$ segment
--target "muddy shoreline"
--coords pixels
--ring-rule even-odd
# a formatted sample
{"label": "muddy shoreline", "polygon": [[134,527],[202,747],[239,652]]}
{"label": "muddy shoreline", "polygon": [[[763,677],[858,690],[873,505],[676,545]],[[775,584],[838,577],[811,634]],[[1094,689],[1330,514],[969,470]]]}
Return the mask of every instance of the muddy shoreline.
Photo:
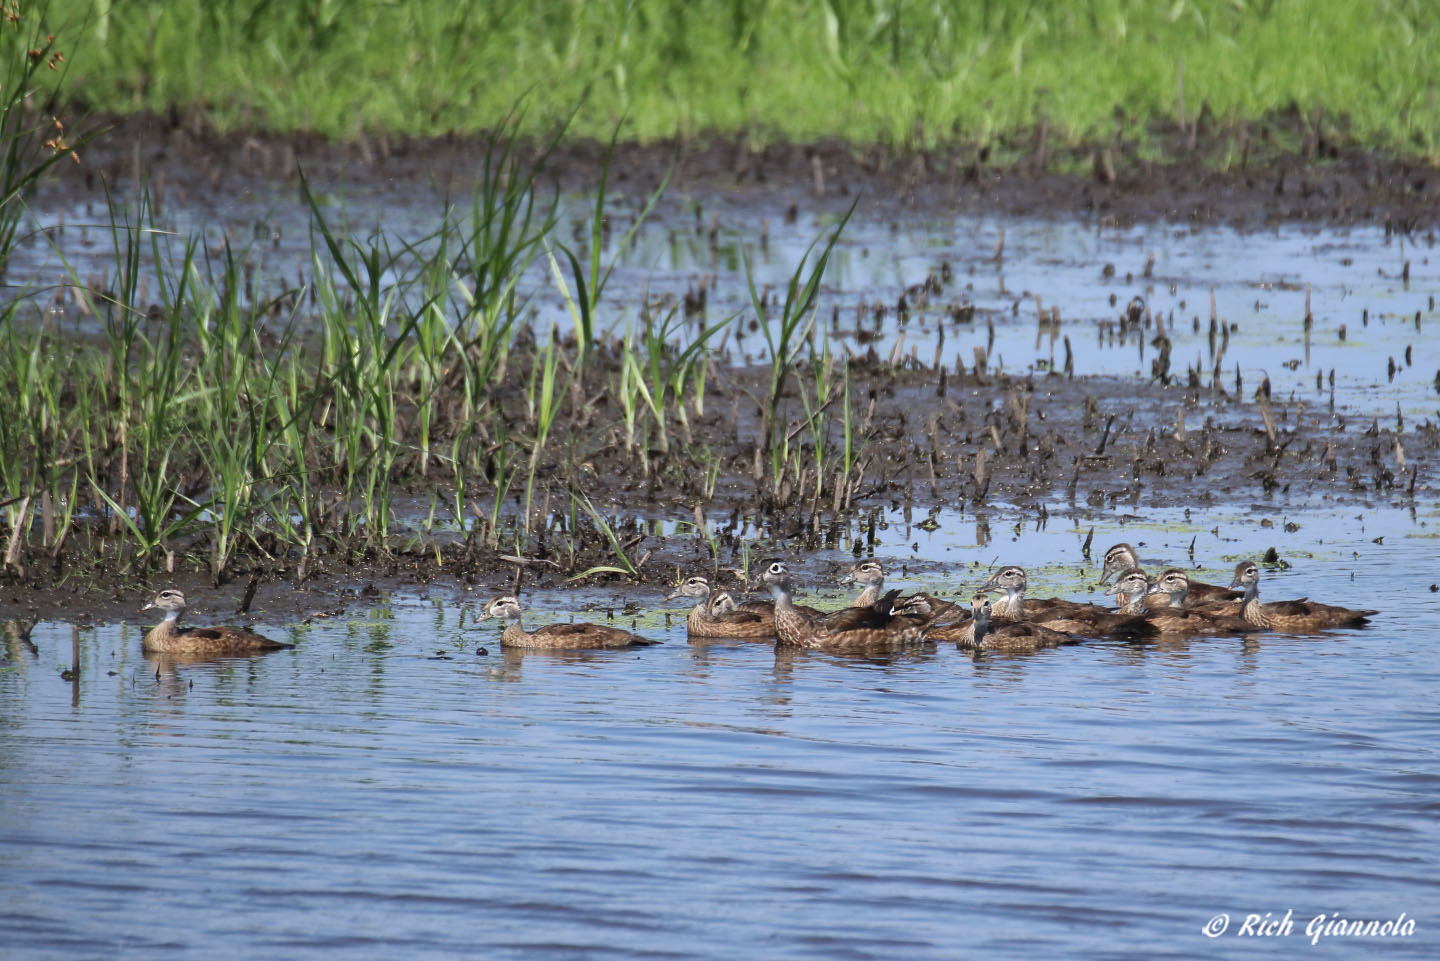
{"label": "muddy shoreline", "polygon": [[[832,582],[846,557],[903,549],[893,527],[930,524],[942,509],[1005,526],[1122,517],[1131,509],[1169,509],[1180,517],[1219,506],[1243,507],[1256,518],[1254,553],[1267,549],[1267,527],[1283,527],[1287,512],[1318,504],[1423,504],[1434,499],[1440,427],[1386,423],[1331,410],[1323,392],[1311,398],[1266,398],[1263,385],[1164,386],[1118,378],[940,372],[857,360],[851,364],[852,387],[866,402],[860,475],[849,509],[836,512],[828,494],[817,502],[802,489],[767,502],[766,485],[754,477],[758,415],[748,392],[767,371],[721,369],[707,399],[707,414],[692,425],[695,443],[726,451],[710,501],[695,488],[695,468],[678,449],[668,456],[654,450],[649,478],[638,475],[633,457],[602,424],[578,468],[589,496],[635,522],[619,531],[641,577],[634,579],[600,573],[573,583],[575,573],[608,561],[607,546],[590,532],[570,554],[558,534],[518,563],[506,549],[486,550],[457,536],[405,549],[406,531],[400,531],[392,558],[325,553],[310,560],[299,582],[294,562],[241,563],[218,589],[210,582],[202,544],[180,552],[175,574],[125,575],[70,550],[62,563],[0,578],[0,604],[10,617],[144,623],[139,607],[158,586],[180,586],[197,599],[198,616],[222,617],[237,609],[254,580],[251,617],[282,622],[345,609],[389,593],[472,602],[509,590],[567,590],[598,610],[659,607],[658,598],[683,572],[737,569],[745,543],[764,525],[764,542],[818,584]],[[692,521],[701,516],[715,536],[713,544],[689,531],[658,535],[647,521]],[[414,508],[406,517],[418,530],[428,490],[411,484]],[[946,565],[926,562],[912,568],[945,572]],[[1095,563],[1108,544],[1094,544]],[[547,471],[567,470],[559,458]]]}
{"label": "muddy shoreline", "polygon": [[[1117,225],[1156,220],[1257,229],[1281,223],[1344,225],[1377,224],[1404,234],[1432,231],[1440,219],[1440,171],[1420,160],[1401,158],[1322,135],[1300,115],[1287,112],[1250,127],[1198,123],[1194,129],[1155,128],[1149,146],[1131,142],[1058,144],[1042,130],[1014,141],[919,152],[833,141],[752,146],[747,134],[648,144],[619,144],[610,177],[621,190],[649,192],[672,170],[668,193],[761,192],[781,207],[829,198],[837,201],[861,194],[901,208],[1038,217],[1079,217]],[[480,136],[427,139],[378,136],[343,144],[308,135],[218,134],[208,129],[203,114],[143,115],[102,119],[79,126],[99,133],[83,147],[83,165],[59,164],[55,171],[67,183],[126,185],[142,178],[180,195],[232,189],[239,180],[294,181],[298,165],[314,183],[377,179],[466,192],[485,157],[488,141]],[[581,141],[563,143],[550,151],[545,171],[564,190],[586,190],[599,181],[606,145]],[[535,141],[522,153],[538,158],[547,147]]]}

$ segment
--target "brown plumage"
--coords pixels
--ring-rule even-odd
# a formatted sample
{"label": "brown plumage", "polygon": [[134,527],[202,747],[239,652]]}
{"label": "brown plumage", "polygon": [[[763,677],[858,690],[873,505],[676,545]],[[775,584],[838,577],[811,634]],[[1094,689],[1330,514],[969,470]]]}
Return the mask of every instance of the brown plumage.
{"label": "brown plumage", "polygon": [[[666,601],[684,597],[695,599],[696,603],[687,617],[687,630],[692,635],[714,637],[748,637],[765,638],[777,636],[774,626],[774,604],[769,601],[735,602],[732,597],[733,613],[757,616],[758,621],[747,617],[734,620],[734,630],[747,633],[711,633],[718,627],[710,617],[709,603],[714,589],[709,579],[702,575],[694,575],[687,578],[678,589],[666,597]],[[824,617],[825,612],[803,605],[796,605],[796,609],[808,617]]]}
{"label": "brown plumage", "polygon": [[[1107,550],[1103,560],[1100,583],[1105,584],[1112,576],[1140,568],[1139,559],[1134,549],[1127,543],[1118,543]],[[1229,588],[1192,580],[1189,587],[1188,602],[1192,607],[1215,601],[1238,600],[1240,593]],[[1158,595],[1144,605],[1148,608],[1165,606],[1164,597]],[[1132,599],[1127,596],[1116,595],[1118,604],[1123,607]]]}
{"label": "brown plumage", "polygon": [[291,644],[274,641],[248,629],[224,626],[181,628],[178,622],[188,605],[184,593],[177,589],[167,589],[159,592],[142,610],[157,608],[166,611],[164,619],[144,635],[142,649],[147,652],[193,656],[227,656],[260,653],[292,647]]}
{"label": "brown plumage", "polygon": [[775,636],[773,605],[765,602],[761,611],[749,606],[738,605],[728,591],[712,591],[709,581],[700,575],[687,578],[679,589],[665,599],[670,600],[683,596],[696,599],[696,603],[687,616],[687,630],[691,636],[721,638],[770,638]]}
{"label": "brown plumage", "polygon": [[[1108,593],[1129,598],[1120,613],[1139,615],[1156,627],[1161,634],[1190,636],[1202,634],[1251,633],[1258,629],[1234,614],[1218,610],[1187,608],[1188,576],[1183,570],[1168,569],[1151,585],[1143,571],[1135,566],[1122,573]],[[1163,601],[1163,606],[1151,606],[1148,602]]]}
{"label": "brown plumage", "polygon": [[980,592],[1001,591],[1005,596],[998,602],[991,602],[992,617],[1042,624],[1052,630],[1084,636],[1149,636],[1157,633],[1156,628],[1138,616],[1109,611],[1095,605],[1055,598],[1043,599],[1028,599],[1025,595],[1029,580],[1023,568],[1012,565],[997,570],[980,588]]}
{"label": "brown plumage", "polygon": [[895,590],[883,596],[873,606],[862,608],[852,607],[818,618],[808,617],[796,609],[791,599],[793,588],[789,571],[782,562],[772,561],[765,566],[762,579],[774,598],[776,632],[782,645],[839,653],[858,653],[897,649],[922,638],[923,625],[913,619],[892,613],[893,606],[901,591]]}
{"label": "brown plumage", "polygon": [[[956,638],[957,647],[964,650],[1010,652],[1028,652],[1078,642],[1079,638],[1036,623],[1006,620],[1000,622],[992,621],[991,601],[987,593],[977,593],[972,599],[972,617],[968,624],[968,635]],[[937,637],[932,631],[928,636]]]}
{"label": "brown plumage", "polygon": [[1259,601],[1259,569],[1253,561],[1241,561],[1236,567],[1231,587],[1242,589],[1241,616],[1252,625],[1292,633],[1311,633],[1333,627],[1363,625],[1379,611],[1351,609],[1300,599],[1267,604]]}
{"label": "brown plumage", "polygon": [[[951,602],[924,592],[899,597],[893,606],[896,613],[930,622],[957,616],[969,616],[968,611]],[[866,560],[858,563],[846,574],[841,583],[856,582],[866,586],[852,603],[853,607],[872,607],[881,597],[887,572],[882,563],[875,560]]]}
{"label": "brown plumage", "polygon": [[571,650],[592,649],[611,649],[650,645],[660,643],[617,628],[589,623],[559,623],[546,625],[532,632],[525,631],[521,623],[522,607],[517,597],[508,595],[495,598],[488,603],[479,619],[498,618],[507,622],[500,639],[505,646],[529,649]]}

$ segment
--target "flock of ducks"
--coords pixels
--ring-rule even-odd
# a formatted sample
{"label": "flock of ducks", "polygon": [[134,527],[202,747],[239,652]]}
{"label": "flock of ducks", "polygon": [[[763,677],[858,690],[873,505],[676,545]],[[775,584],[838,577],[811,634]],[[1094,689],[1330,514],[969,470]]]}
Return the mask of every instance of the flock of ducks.
{"label": "flock of ducks", "polygon": [[[767,562],[760,579],[772,600],[742,602],[701,575],[689,576],[666,601],[684,597],[695,602],[686,620],[691,638],[776,639],[780,646],[837,653],[881,653],[929,641],[954,642],[961,650],[1027,652],[1099,637],[1141,638],[1253,633],[1260,631],[1311,633],[1333,627],[1362,625],[1378,611],[1349,609],[1302,599],[1269,604],[1259,601],[1259,568],[1251,560],[1238,563],[1229,587],[1195,582],[1181,569],[1171,568],[1152,579],[1140,568],[1135,550],[1122,542],[1105,554],[1100,583],[1116,578],[1105,594],[1114,597],[1117,608],[1058,598],[1028,598],[1025,569],[1015,566],[1000,567],[974,594],[966,607],[930,594],[883,590],[888,571],[878,560],[861,560],[843,579],[863,588],[849,607],[829,612],[793,603],[794,579],[783,561]],[[145,607],[165,610],[165,619],[145,635],[142,648],[150,653],[219,656],[259,653],[291,646],[238,627],[180,627],[187,600],[181,590],[167,589]],[[480,619],[503,620],[502,643],[507,647],[560,650],[628,648],[658,643],[620,628],[588,623],[555,623],[526,632],[519,598],[507,594],[487,602]]]}

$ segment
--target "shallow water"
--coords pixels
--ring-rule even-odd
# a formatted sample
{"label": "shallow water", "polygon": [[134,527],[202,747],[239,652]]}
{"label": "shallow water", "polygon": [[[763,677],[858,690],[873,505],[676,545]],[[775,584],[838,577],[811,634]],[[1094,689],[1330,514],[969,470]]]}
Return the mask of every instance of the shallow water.
{"label": "shallow water", "polygon": [[[1021,218],[905,208],[878,196],[861,198],[834,251],[819,304],[819,326],[856,354],[870,349],[854,336],[861,330],[881,357],[889,357],[903,329],[901,352],[923,363],[973,366],[975,347],[986,347],[993,370],[1062,368],[1068,337],[1076,373],[1151,377],[1153,327],[1120,341],[1107,335],[1135,297],[1161,318],[1173,344],[1171,375],[1184,382],[1190,366],[1210,385],[1216,361],[1209,344],[1211,297],[1219,320],[1234,328],[1219,357],[1222,387],[1234,389],[1238,367],[1246,397],[1268,375],[1276,396],[1320,404],[1334,403],[1366,417],[1434,418],[1439,407],[1440,342],[1425,326],[1438,323],[1434,300],[1440,277],[1433,236],[1412,240],[1377,227],[1330,228],[1295,224],[1254,231],[1160,221],[1127,225],[1075,219]],[[641,302],[678,305],[686,293],[708,287],[707,324],[737,313],[752,317],[747,268],[758,289],[779,298],[813,242],[829,236],[850,201],[812,200],[787,219],[788,196],[752,191],[694,197],[675,191],[663,201],[626,249],[619,246],[640,205],[640,198],[613,195],[605,260],[617,264],[607,288],[599,327],[619,336],[638,321]],[[188,196],[188,206],[163,209],[156,223],[174,236],[148,236],[180,264],[186,236],[202,236],[214,252],[228,241],[256,271],[262,291],[289,291],[313,276],[310,214],[292,185],[256,180],[220,196]],[[11,282],[42,288],[68,277],[59,249],[83,283],[97,282],[113,273],[114,259],[103,195],[41,194],[33,206],[35,232],[10,263]],[[371,180],[317,190],[327,223],[363,241],[381,230],[396,251],[404,240],[425,249],[445,210],[442,196],[430,189]],[[536,327],[570,329],[569,313],[543,254],[522,283]],[[555,240],[582,249],[593,198],[566,196]],[[742,328],[717,338],[736,361],[759,362],[765,355],[764,337]],[[903,322],[894,309],[903,292],[948,269],[952,278],[926,303],[910,292],[911,313]],[[1060,309],[1060,328],[1037,333],[1037,307]],[[71,309],[51,313],[55,321],[82,329],[94,322]],[[956,323],[946,310],[967,305],[977,309],[974,321]],[[1307,302],[1314,325],[1304,330]]]}
{"label": "shallow water", "polygon": [[[1294,567],[1265,573],[1264,594],[1385,607],[1369,628],[1314,637],[1258,636],[1135,646],[1103,641],[1021,657],[971,659],[945,647],[880,661],[779,654],[759,642],[686,643],[680,609],[666,623],[656,587],[623,592],[645,608],[637,628],[666,642],[637,652],[507,655],[488,626],[472,634],[473,602],[402,598],[303,626],[259,622],[298,647],[263,657],[164,668],[140,657],[138,626],[81,628],[79,682],[58,676],[71,662],[71,627],[47,622],[0,669],[0,954],[20,958],[713,958],[1358,957],[1433,958],[1440,949],[1440,751],[1435,742],[1440,594],[1432,593],[1437,512],[1333,510],[1300,515],[1301,530],[1240,534],[1245,514],[1197,514],[1181,525],[1156,515],[1096,523],[1095,552],[1126,538],[1150,561],[1182,562],[1190,543],[1213,581],[1234,558],[1273,542]],[[972,519],[947,515],[933,535],[893,525],[882,533],[881,556],[918,571],[896,582],[958,590],[978,584],[992,557],[1029,561],[1037,593],[1080,594],[1098,572],[1079,553],[1088,518],[975,538]],[[1306,922],[1337,911],[1348,918],[1415,918],[1412,937],[1308,942]],[[1273,940],[1236,937],[1245,913],[1293,914],[1293,933]],[[535,621],[577,602],[537,593]],[[1232,927],[1214,941],[1201,928],[1221,912]],[[816,583],[839,553],[806,564]]]}

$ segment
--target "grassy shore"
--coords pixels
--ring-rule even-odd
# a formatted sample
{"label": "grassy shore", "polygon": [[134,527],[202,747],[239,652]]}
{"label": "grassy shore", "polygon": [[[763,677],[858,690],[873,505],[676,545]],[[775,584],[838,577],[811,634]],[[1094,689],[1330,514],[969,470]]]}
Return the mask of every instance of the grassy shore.
{"label": "grassy shore", "polygon": [[1440,16],[1430,0],[995,0],[946,3],[912,0],[741,0],[679,4],[664,0],[467,4],[444,0],[306,0],[290,4],[188,0],[51,0],[46,27],[74,57],[64,99],[106,111],[199,111],[221,130],[311,131],[340,138],[383,131],[422,135],[491,130],[519,102],[530,133],[567,128],[575,135],[607,138],[618,122],[623,138],[640,140],[742,132],[754,139],[839,137],[902,148],[1001,143],[1040,128],[1061,143],[1145,140],[1157,121],[1184,128],[1201,116],[1238,128],[1280,111],[1298,110],[1305,124],[1324,123],[1324,135],[1413,156],[1440,157],[1440,98],[1433,65],[1440,61]]}

